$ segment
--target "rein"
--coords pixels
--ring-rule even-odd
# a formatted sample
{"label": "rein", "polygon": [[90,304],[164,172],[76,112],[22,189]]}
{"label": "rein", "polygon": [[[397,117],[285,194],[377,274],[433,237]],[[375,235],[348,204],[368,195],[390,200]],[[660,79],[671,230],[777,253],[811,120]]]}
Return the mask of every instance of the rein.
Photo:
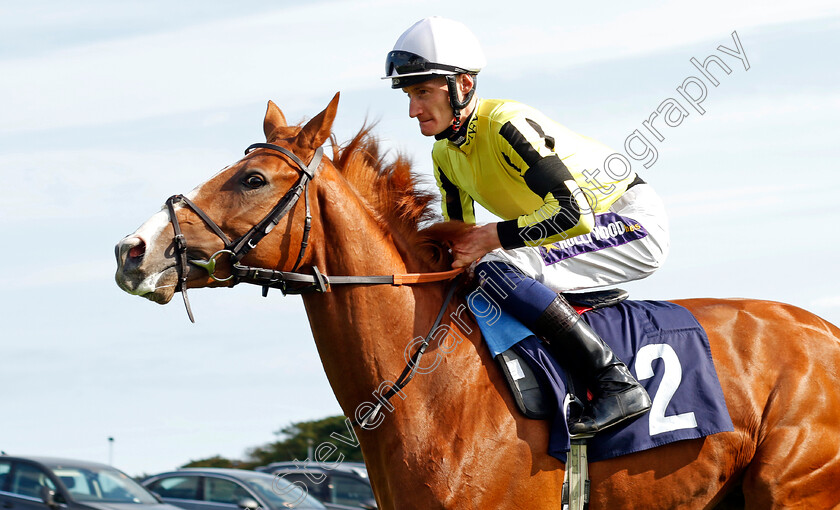
{"label": "rein", "polygon": [[[263,296],[267,295],[269,288],[278,288],[284,295],[317,292],[329,292],[332,285],[408,285],[451,280],[464,270],[458,269],[440,272],[358,276],[331,276],[321,273],[317,266],[312,266],[312,274],[296,272],[305,254],[311,227],[311,215],[308,197],[308,183],[313,180],[322,160],[323,148],[318,148],[309,164],[305,163],[289,150],[278,145],[267,143],[254,143],[245,150],[246,155],[256,149],[267,149],[276,151],[287,157],[296,165],[300,175],[299,179],[266,216],[246,233],[232,242],[218,225],[199,207],[184,195],[172,195],[166,202],[174,232],[174,242],[178,265],[178,288],[182,295],[189,318],[194,323],[195,321],[187,294],[187,277],[190,264],[205,269],[213,280],[221,282],[232,281],[232,285],[243,283],[263,286]],[[297,259],[291,271],[282,271],[244,265],[238,262],[249,252],[270,232],[298,201],[303,194],[306,211],[303,235]],[[181,230],[175,211],[175,205],[181,201],[194,212],[224,243],[224,248],[216,252],[206,260],[187,259],[187,241]],[[228,254],[231,262],[231,274],[223,279],[215,275],[217,258],[224,254]]]}
{"label": "rein", "polygon": [[395,383],[391,386],[387,392],[377,397],[378,403],[361,417],[352,421],[352,425],[365,429],[368,422],[376,416],[383,406],[395,395],[400,391],[412,380],[416,373],[421,359],[430,343],[431,339],[435,333],[450,302],[458,285],[460,277],[458,276],[450,283],[442,306],[429,332],[415,351],[401,374]]}

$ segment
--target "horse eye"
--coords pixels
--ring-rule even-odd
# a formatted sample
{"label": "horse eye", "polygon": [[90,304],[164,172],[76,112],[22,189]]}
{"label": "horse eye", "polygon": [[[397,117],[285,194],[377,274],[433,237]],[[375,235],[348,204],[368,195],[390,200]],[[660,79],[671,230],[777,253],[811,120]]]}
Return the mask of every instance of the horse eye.
{"label": "horse eye", "polygon": [[256,189],[265,185],[266,183],[265,179],[261,175],[257,174],[252,174],[247,176],[242,179],[242,183],[249,188]]}

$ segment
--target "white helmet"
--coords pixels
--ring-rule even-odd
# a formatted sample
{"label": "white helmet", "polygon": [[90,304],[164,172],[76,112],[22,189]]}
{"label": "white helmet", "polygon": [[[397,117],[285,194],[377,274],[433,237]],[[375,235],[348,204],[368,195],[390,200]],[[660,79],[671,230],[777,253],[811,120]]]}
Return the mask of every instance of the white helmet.
{"label": "white helmet", "polygon": [[424,81],[437,75],[477,74],[486,64],[486,60],[478,40],[472,32],[463,24],[450,19],[435,16],[423,19],[414,24],[399,37],[392,51],[388,53],[386,61],[386,75],[383,79],[392,79],[392,88],[401,88]]}

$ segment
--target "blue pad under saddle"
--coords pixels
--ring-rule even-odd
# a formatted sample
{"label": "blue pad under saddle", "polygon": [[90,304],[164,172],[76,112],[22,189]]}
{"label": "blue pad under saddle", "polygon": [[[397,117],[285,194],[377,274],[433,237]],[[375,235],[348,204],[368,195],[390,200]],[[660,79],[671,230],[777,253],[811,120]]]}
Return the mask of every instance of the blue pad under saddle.
{"label": "blue pad under saddle", "polygon": [[[691,313],[683,307],[664,301],[628,301],[613,306],[585,313],[583,317],[608,344],[650,394],[653,404],[651,411],[628,424],[607,429],[588,441],[590,461],[603,460],[681,440],[698,438],[720,432],[734,430],[714,366],[706,333]],[[563,403],[567,393],[564,371],[534,335],[513,317],[496,308],[492,313],[479,314],[490,307],[481,307],[481,297],[473,293],[470,297],[470,304],[493,356],[512,347],[531,367],[543,381],[544,390],[551,388],[559,405],[553,421],[548,453],[564,462],[570,443]]]}

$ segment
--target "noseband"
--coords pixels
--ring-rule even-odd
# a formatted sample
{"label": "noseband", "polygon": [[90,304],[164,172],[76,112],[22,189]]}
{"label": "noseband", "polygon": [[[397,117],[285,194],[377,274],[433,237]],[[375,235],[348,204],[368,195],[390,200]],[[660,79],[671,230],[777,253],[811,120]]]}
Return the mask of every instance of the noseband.
{"label": "noseband", "polygon": [[[246,155],[257,149],[269,149],[279,152],[289,158],[296,165],[300,175],[299,179],[264,218],[238,239],[231,241],[221,229],[208,215],[189,199],[182,195],[173,195],[167,199],[166,204],[174,231],[174,242],[178,263],[179,281],[177,290],[181,291],[190,321],[195,322],[188,299],[186,286],[189,264],[204,268],[214,281],[227,281],[233,279],[234,286],[243,281],[264,285],[264,295],[270,286],[279,288],[285,293],[301,293],[319,289],[309,289],[308,286],[291,289],[286,285],[289,279],[283,277],[284,272],[242,266],[239,261],[263,239],[279,222],[297,202],[302,193],[305,197],[306,213],[303,235],[298,257],[291,271],[296,271],[306,251],[311,224],[311,216],[308,198],[307,185],[315,176],[323,155],[323,148],[319,147],[308,165],[286,148],[271,143],[254,143],[245,150]],[[216,252],[207,260],[187,260],[187,241],[181,230],[174,207],[176,202],[182,202],[194,212],[224,243],[224,248]],[[232,274],[225,278],[215,277],[216,259],[223,254],[228,254],[232,263]],[[272,278],[276,272],[279,278]],[[268,271],[268,275],[260,274]]]}

